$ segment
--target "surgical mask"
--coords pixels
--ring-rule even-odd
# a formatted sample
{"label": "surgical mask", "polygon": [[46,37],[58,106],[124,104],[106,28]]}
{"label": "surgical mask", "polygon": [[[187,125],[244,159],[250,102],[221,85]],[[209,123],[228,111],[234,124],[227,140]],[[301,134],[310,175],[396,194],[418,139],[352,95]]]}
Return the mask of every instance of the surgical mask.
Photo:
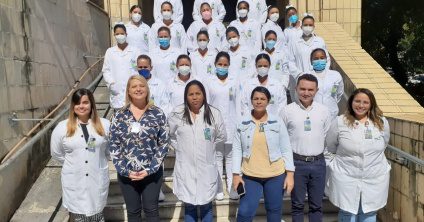
{"label": "surgical mask", "polygon": [[307,36],[311,35],[314,29],[314,27],[312,26],[302,26],[302,29],[305,36]]}
{"label": "surgical mask", "polygon": [[115,34],[115,38],[117,42],[117,43],[122,44],[124,44],[126,41],[126,35],[120,34],[116,35]]}
{"label": "surgical mask", "polygon": [[202,12],[202,18],[205,20],[210,20],[212,16],[212,13],[209,11],[206,11]]}
{"label": "surgical mask", "polygon": [[179,73],[184,76],[188,75],[191,71],[191,70],[190,66],[184,65],[180,66],[178,68]]}
{"label": "surgical mask", "polygon": [[272,22],[277,22],[279,18],[279,13],[274,13],[270,15],[269,18]]}
{"label": "surgical mask", "polygon": [[198,45],[201,50],[205,50],[203,49],[207,48],[208,42],[206,41],[198,41]]}
{"label": "surgical mask", "polygon": [[168,38],[158,38],[160,46],[164,48],[167,48],[170,44],[170,39]]}
{"label": "surgical mask", "polygon": [[134,22],[137,23],[141,20],[142,17],[141,14],[135,13],[133,13],[131,17]]}
{"label": "surgical mask", "polygon": [[172,12],[170,11],[163,11],[162,14],[163,19],[166,20],[170,20],[172,17]]}
{"label": "surgical mask", "polygon": [[228,42],[231,47],[234,47],[238,45],[239,43],[239,38],[234,37],[234,38],[229,39]]}
{"label": "surgical mask", "polygon": [[298,20],[298,16],[297,15],[293,15],[288,18],[289,23],[292,23],[293,24],[297,22]]}
{"label": "surgical mask", "polygon": [[276,43],[277,42],[273,40],[270,40],[266,41],[266,47],[267,49],[271,49],[274,48],[274,47]]}
{"label": "surgical mask", "polygon": [[314,60],[312,61],[312,65],[314,70],[320,72],[318,71],[322,71],[326,68],[327,60],[325,59],[317,59],[319,60]]}
{"label": "surgical mask", "polygon": [[259,67],[258,69],[257,67],[257,72],[260,77],[264,77],[264,76],[268,75],[269,69],[268,67]]}
{"label": "surgical mask", "polygon": [[247,16],[248,12],[248,10],[246,9],[240,9],[238,12],[240,18],[245,18]]}
{"label": "surgical mask", "polygon": [[224,76],[228,74],[228,67],[216,67],[216,74],[219,76]]}
{"label": "surgical mask", "polygon": [[138,73],[146,79],[150,78],[150,70],[148,69],[140,69],[142,70],[138,70]]}

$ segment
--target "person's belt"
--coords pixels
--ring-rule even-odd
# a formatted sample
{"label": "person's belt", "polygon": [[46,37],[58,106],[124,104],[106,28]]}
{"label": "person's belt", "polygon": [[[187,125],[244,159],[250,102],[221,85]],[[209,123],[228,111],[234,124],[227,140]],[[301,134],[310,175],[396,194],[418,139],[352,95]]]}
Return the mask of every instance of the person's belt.
{"label": "person's belt", "polygon": [[294,153],[293,154],[293,159],[295,160],[299,160],[307,162],[311,162],[322,159],[324,158],[324,154],[322,153],[318,155],[314,156],[305,156]]}

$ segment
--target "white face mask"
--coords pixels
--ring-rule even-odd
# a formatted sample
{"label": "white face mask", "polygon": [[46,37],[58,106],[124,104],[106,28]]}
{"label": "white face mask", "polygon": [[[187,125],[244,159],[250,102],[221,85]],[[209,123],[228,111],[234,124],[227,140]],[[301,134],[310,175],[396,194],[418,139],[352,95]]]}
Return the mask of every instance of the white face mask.
{"label": "white face mask", "polygon": [[238,45],[239,43],[239,38],[234,37],[234,38],[229,39],[228,42],[231,47],[234,47]]}
{"label": "white face mask", "polygon": [[264,77],[264,76],[268,75],[269,69],[268,67],[259,67],[258,69],[257,67],[257,72],[260,77]]}
{"label": "white face mask", "polygon": [[190,66],[184,65],[180,66],[178,68],[179,73],[184,76],[188,75],[189,74],[191,70]]}
{"label": "white face mask", "polygon": [[279,18],[279,13],[274,13],[270,15],[269,19],[273,22],[277,22]]}
{"label": "white face mask", "polygon": [[116,35],[115,34],[115,38],[117,42],[117,43],[122,44],[126,42],[126,35],[120,34]]}
{"label": "white face mask", "polygon": [[203,50],[207,47],[208,43],[207,41],[198,41],[198,44],[199,48]]}
{"label": "white face mask", "polygon": [[172,17],[172,12],[170,11],[163,11],[162,14],[163,19],[166,20],[170,20]]}
{"label": "white face mask", "polygon": [[302,26],[302,29],[305,36],[307,36],[311,35],[314,30],[314,27],[312,26]]}
{"label": "white face mask", "polygon": [[245,18],[247,15],[248,14],[248,10],[246,9],[242,9],[238,11],[239,17],[241,18]]}
{"label": "white face mask", "polygon": [[135,13],[133,13],[131,17],[134,22],[137,23],[141,20],[142,17],[141,14]]}

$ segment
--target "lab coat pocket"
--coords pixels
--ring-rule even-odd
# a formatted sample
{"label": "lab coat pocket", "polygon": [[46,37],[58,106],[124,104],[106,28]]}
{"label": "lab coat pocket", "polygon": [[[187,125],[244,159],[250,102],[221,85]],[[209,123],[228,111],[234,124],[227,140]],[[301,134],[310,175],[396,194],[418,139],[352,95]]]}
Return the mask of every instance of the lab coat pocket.
{"label": "lab coat pocket", "polygon": [[80,181],[80,178],[77,177],[78,173],[72,170],[62,170],[61,177],[62,186],[64,190],[76,190],[78,181]]}

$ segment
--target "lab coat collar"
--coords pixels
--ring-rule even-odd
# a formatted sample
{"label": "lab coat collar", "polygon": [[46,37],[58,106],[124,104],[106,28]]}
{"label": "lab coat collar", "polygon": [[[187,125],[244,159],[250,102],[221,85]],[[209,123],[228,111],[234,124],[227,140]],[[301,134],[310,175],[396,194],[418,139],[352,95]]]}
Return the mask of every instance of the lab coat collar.
{"label": "lab coat collar", "polygon": [[195,79],[192,72],[190,74],[190,78],[185,82],[181,80],[178,76],[178,73],[176,74],[174,78],[174,82],[181,84],[185,84],[184,85]]}
{"label": "lab coat collar", "polygon": [[303,105],[297,97],[296,104],[303,110],[309,111],[312,110],[315,106],[315,101],[312,101],[312,105],[311,103],[310,107],[307,108],[303,106]]}

